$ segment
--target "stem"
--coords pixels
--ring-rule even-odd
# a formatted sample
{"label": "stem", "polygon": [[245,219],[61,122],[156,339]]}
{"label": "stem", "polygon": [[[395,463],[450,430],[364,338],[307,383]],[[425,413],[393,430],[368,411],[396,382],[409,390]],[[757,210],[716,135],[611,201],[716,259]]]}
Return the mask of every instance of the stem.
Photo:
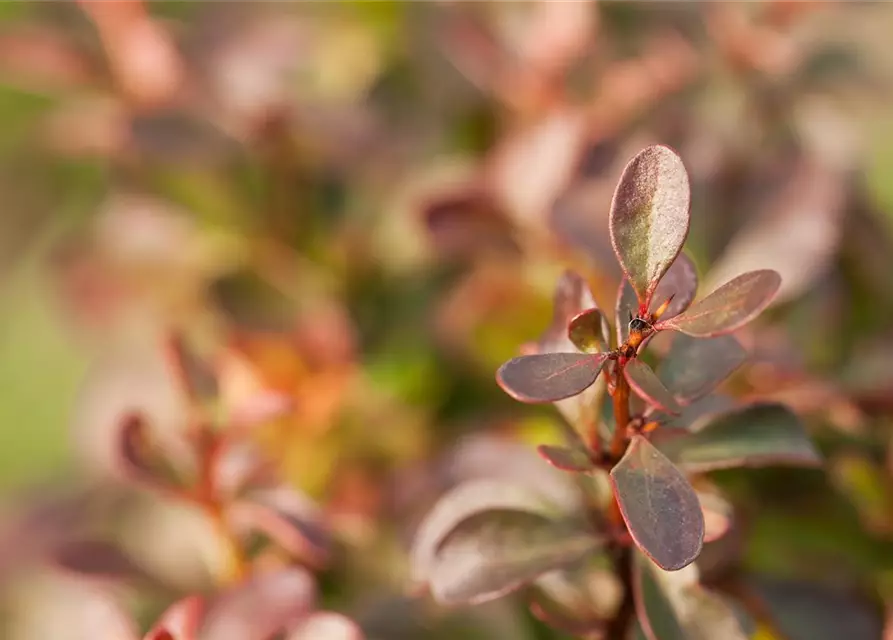
{"label": "stem", "polygon": [[625,452],[626,444],[626,429],[629,422],[629,386],[623,374],[625,360],[618,360],[615,368],[616,374],[615,390],[613,396],[613,405],[615,421],[615,426],[611,446],[611,456],[614,461],[619,461]]}
{"label": "stem", "polygon": [[632,549],[628,547],[617,548],[617,555],[615,561],[615,571],[622,581],[623,589],[623,599],[616,613],[607,623],[604,636],[604,640],[624,640],[629,637],[629,628],[635,613],[635,606],[632,579]]}

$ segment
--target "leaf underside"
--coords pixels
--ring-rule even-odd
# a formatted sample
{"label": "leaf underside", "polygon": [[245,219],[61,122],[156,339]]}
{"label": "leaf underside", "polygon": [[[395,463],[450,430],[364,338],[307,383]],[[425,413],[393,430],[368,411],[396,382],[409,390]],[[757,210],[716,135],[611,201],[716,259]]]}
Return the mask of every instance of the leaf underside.
{"label": "leaf underside", "polygon": [[573,317],[567,327],[568,337],[571,342],[576,348],[585,353],[595,353],[607,351],[610,345],[610,329],[604,316],[599,309],[593,308],[584,311]]}
{"label": "leaf underside", "polygon": [[680,251],[688,232],[689,222],[690,188],[687,172],[679,156],[667,146],[656,145],[648,147],[635,156],[625,167],[613,196],[610,219],[610,232],[613,249],[626,275],[641,303],[648,303],[655,288]]}
{"label": "leaf underside", "polygon": [[735,331],[752,320],[769,305],[777,292],[781,282],[780,277],[775,271],[761,270],[746,273],[734,279],[691,306],[687,311],[656,326],[658,330],[673,329],[695,337],[708,337],[721,335]]}
{"label": "leaf underside", "polygon": [[680,403],[687,404],[707,395],[746,361],[747,353],[733,336],[720,336],[713,338],[695,338],[679,333],[674,338],[669,352],[658,370],[658,376],[665,387],[669,389]]}
{"label": "leaf underside", "polygon": [[751,467],[777,465],[820,466],[823,461],[807,436],[798,417],[785,406],[775,403],[761,403],[719,415],[696,432],[661,443],[661,450],[673,461],[688,472],[704,472],[713,470],[745,466]]}
{"label": "leaf underside", "polygon": [[538,454],[553,466],[564,471],[577,472],[584,472],[592,470],[596,467],[586,450],[582,445],[578,447],[568,447],[548,445],[541,445],[537,447]]}
{"label": "leaf underside", "polygon": [[633,359],[628,362],[624,368],[625,377],[636,394],[648,403],[669,414],[677,415],[681,412],[681,408],[672,394],[663,384],[651,368],[644,361],[637,359]]}
{"label": "leaf underside", "polygon": [[701,551],[704,537],[704,517],[699,500],[693,489],[679,469],[643,437],[638,435],[633,437],[625,455],[610,473],[614,490],[621,512],[633,539],[639,548],[661,568],[671,571],[681,569],[694,561]]}
{"label": "leaf underside", "polygon": [[600,372],[606,359],[606,354],[552,353],[516,357],[503,364],[497,372],[497,381],[504,391],[517,400],[529,403],[544,403],[553,402],[579,394],[594,383]]}

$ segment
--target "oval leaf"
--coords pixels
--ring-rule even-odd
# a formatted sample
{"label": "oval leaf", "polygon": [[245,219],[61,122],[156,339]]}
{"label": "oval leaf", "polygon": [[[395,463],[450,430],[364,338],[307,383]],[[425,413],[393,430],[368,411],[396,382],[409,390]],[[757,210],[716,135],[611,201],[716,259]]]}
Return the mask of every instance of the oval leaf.
{"label": "oval leaf", "polygon": [[688,232],[689,222],[690,189],[687,172],[679,156],[666,146],[656,145],[643,150],[631,160],[624,170],[613,197],[610,220],[610,236],[615,253],[640,302],[648,304],[657,285],[680,251]]}
{"label": "oval leaf", "polygon": [[504,391],[517,400],[528,403],[547,403],[577,395],[593,384],[601,371],[607,356],[603,354],[551,353],[516,357],[503,364],[497,372],[497,381]]}
{"label": "oval leaf", "polygon": [[594,533],[570,522],[553,520],[542,515],[525,511],[499,509],[476,514],[459,523],[443,540],[436,552],[430,583],[432,595],[442,604],[480,603],[497,598],[532,581],[542,574],[579,561],[601,543]]}
{"label": "oval leaf", "polygon": [[634,436],[625,455],[610,473],[616,499],[633,540],[661,568],[672,571],[688,566],[700,553],[704,537],[704,520],[700,503],[693,489],[681,472],[668,458],[641,436]]}
{"label": "oval leaf", "polygon": [[663,384],[671,391],[680,404],[687,404],[708,394],[745,362],[748,354],[733,336],[697,339],[683,334],[676,334],[668,355],[662,362],[657,374]]}
{"label": "oval leaf", "polygon": [[576,448],[547,445],[541,445],[537,447],[538,454],[555,467],[564,471],[579,472],[585,472],[597,468],[585,448],[581,446]]}
{"label": "oval leaf", "polygon": [[651,368],[644,361],[637,359],[628,361],[624,368],[624,374],[631,387],[642,399],[666,413],[677,415],[681,412],[681,408],[671,393],[663,384]]}
{"label": "oval leaf", "polygon": [[200,624],[204,614],[205,606],[204,599],[200,596],[189,596],[178,601],[168,607],[155,624],[144,637],[143,640],[197,640]]}
{"label": "oval leaf", "polygon": [[568,326],[572,319],[584,310],[596,308],[596,303],[588,286],[582,276],[572,271],[568,270],[562,274],[557,283],[553,299],[553,314],[551,323],[541,336],[537,343],[539,353],[568,352],[573,351],[574,344],[568,337]]}
{"label": "oval leaf", "polygon": [[734,331],[751,321],[769,305],[779,288],[781,280],[777,272],[770,270],[761,270],[746,273],[734,279],[696,303],[685,312],[665,322],[658,323],[655,328],[659,330],[672,329],[697,337],[707,337],[720,335]]}
{"label": "oval leaf", "polygon": [[804,431],[799,419],[785,406],[774,403],[760,403],[718,416],[696,432],[677,438],[669,439],[661,444],[661,450],[672,460],[687,471],[697,473],[720,469],[745,466],[764,466],[776,464],[803,466],[821,466],[821,458]]}
{"label": "oval leaf", "polygon": [[567,328],[569,338],[576,348],[583,352],[592,354],[608,350],[610,342],[610,330],[606,319],[599,309],[594,308],[583,311],[572,318]]}

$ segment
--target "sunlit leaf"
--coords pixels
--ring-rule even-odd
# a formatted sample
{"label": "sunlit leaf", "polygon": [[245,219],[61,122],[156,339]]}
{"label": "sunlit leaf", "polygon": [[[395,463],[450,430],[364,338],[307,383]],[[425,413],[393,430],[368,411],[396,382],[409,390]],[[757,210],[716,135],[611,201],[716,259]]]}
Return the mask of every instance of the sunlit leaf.
{"label": "sunlit leaf", "polygon": [[688,472],[703,472],[718,469],[747,466],[793,465],[798,466],[819,466],[822,462],[820,456],[806,434],[798,417],[785,406],[773,403],[760,403],[718,416],[696,432],[660,443],[660,448],[673,461]]}
{"label": "sunlit leaf", "polygon": [[705,543],[714,541],[726,534],[732,524],[733,512],[732,505],[717,493],[700,491],[696,492],[703,511],[705,524]]}
{"label": "sunlit leaf", "polygon": [[182,481],[177,471],[150,438],[148,426],[141,414],[132,414],[124,417],[121,423],[118,443],[121,469],[129,479],[150,489],[160,491],[174,490]]}
{"label": "sunlit leaf", "polygon": [[205,608],[205,600],[199,596],[190,596],[176,602],[166,609],[162,615],[145,636],[143,640],[198,640],[198,633]]}
{"label": "sunlit leaf", "polygon": [[661,363],[658,373],[660,380],[672,393],[680,403],[687,404],[708,394],[742,364],[748,355],[735,338],[730,336],[697,339],[680,333],[675,336],[669,353]]}
{"label": "sunlit leaf", "polygon": [[566,269],[558,280],[553,298],[553,314],[549,327],[544,331],[537,344],[539,353],[569,352],[574,350],[574,344],[570,339],[568,333],[568,325],[575,316],[588,309],[596,308],[596,303],[586,282],[578,273]]}
{"label": "sunlit leaf", "polygon": [[672,295],[672,300],[660,317],[663,321],[674,317],[686,310],[693,300],[697,292],[698,284],[698,277],[693,261],[684,253],[680,252],[666,273],[661,279],[653,295],[649,311],[653,313]]}
{"label": "sunlit leaf", "polygon": [[[412,581],[418,585],[428,583],[435,561],[436,551],[449,532],[461,521],[477,513],[496,509],[524,511],[540,514],[546,517],[559,514],[558,509],[539,493],[517,482],[493,478],[470,480],[459,485],[443,496],[425,517],[416,531],[410,553],[410,568]],[[547,466],[543,465],[546,470],[552,471]]]}
{"label": "sunlit leaf", "polygon": [[169,341],[169,348],[176,373],[183,388],[190,398],[199,401],[207,401],[216,398],[218,391],[218,384],[217,377],[211,366],[199,354],[195,352],[183,337],[175,334]]}
{"label": "sunlit leaf", "polygon": [[459,523],[442,541],[436,551],[430,579],[431,594],[442,604],[479,603],[499,597],[533,580],[543,573],[575,563],[598,547],[600,541],[594,533],[584,528],[578,523],[551,519],[540,514],[527,511],[500,509],[475,514]]}
{"label": "sunlit leaf", "polygon": [[687,172],[679,156],[668,147],[656,145],[645,149],[635,156],[625,168],[615,191],[611,209],[610,228],[611,240],[617,257],[640,301],[648,303],[661,278],[666,272],[680,251],[688,232],[689,222],[690,189]]}
{"label": "sunlit leaf", "polygon": [[748,323],[767,307],[775,295],[780,285],[780,276],[775,272],[768,269],[746,273],[732,280],[693,305],[685,312],[674,318],[657,324],[656,329],[672,329],[697,337],[717,336],[734,331]]}
{"label": "sunlit leaf", "polygon": [[628,362],[624,368],[624,374],[632,389],[643,399],[650,404],[667,413],[674,414],[680,413],[681,408],[672,394],[663,384],[654,372],[646,363],[639,359],[633,359]]}
{"label": "sunlit leaf", "polygon": [[504,391],[517,400],[529,403],[542,403],[551,402],[576,395],[592,385],[598,376],[606,359],[606,354],[551,353],[516,357],[502,365],[497,372],[497,381]]}
{"label": "sunlit leaf", "polygon": [[567,329],[569,338],[576,348],[585,353],[595,353],[609,350],[610,330],[606,319],[599,309],[592,308],[582,312],[574,317],[570,322]]}
{"label": "sunlit leaf", "polygon": [[701,551],[704,535],[704,521],[701,506],[693,489],[679,469],[663,454],[641,436],[634,436],[624,456],[611,472],[613,487],[622,514],[634,541],[660,567],[667,570],[678,570],[693,562]]}
{"label": "sunlit leaf", "polygon": [[566,471],[579,472],[583,472],[591,470],[596,467],[587,451],[582,446],[573,448],[569,447],[546,445],[540,445],[537,449],[538,453],[548,462],[555,467]]}
{"label": "sunlit leaf", "polygon": [[157,586],[157,582],[119,546],[111,541],[83,539],[66,541],[52,551],[51,556],[53,563],[64,570],[72,572],[82,578],[95,578],[111,580],[136,581]]}
{"label": "sunlit leaf", "polygon": [[314,613],[308,616],[287,636],[286,640],[362,640],[364,636],[358,625],[345,616],[334,612],[323,611]]}
{"label": "sunlit leaf", "polygon": [[637,555],[634,564],[634,583],[637,617],[644,636],[649,640],[689,640],[675,611],[657,578],[653,564],[646,559]]}
{"label": "sunlit leaf", "polygon": [[623,278],[618,291],[615,308],[615,319],[616,325],[618,346],[626,342],[629,336],[629,324],[630,320],[638,315],[639,309],[639,303],[635,292],[626,278]]}

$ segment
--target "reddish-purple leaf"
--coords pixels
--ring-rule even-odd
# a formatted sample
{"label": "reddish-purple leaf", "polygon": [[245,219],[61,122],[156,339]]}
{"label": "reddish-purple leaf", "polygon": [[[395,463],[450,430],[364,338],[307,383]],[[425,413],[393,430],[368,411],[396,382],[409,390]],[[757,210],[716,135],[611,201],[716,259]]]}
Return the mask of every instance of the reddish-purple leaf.
{"label": "reddish-purple leaf", "polygon": [[273,572],[260,574],[226,592],[211,604],[201,628],[200,640],[265,640],[293,626],[312,610],[317,595],[311,574],[305,569],[294,567]]}
{"label": "reddish-purple leaf", "polygon": [[596,467],[587,451],[583,446],[575,447],[569,447],[546,445],[541,445],[537,447],[538,454],[553,466],[564,471],[577,472],[584,472],[592,470]]}
{"label": "reddish-purple leaf", "polygon": [[717,494],[698,490],[697,494],[703,511],[705,524],[705,533],[704,542],[707,543],[714,541],[724,536],[731,526],[733,515],[733,509],[729,502]]}
{"label": "reddish-purple leaf", "polygon": [[65,542],[51,552],[51,559],[58,567],[82,577],[118,581],[136,581],[157,586],[157,581],[144,569],[135,562],[117,545],[110,541],[82,539]]}
{"label": "reddish-purple leaf", "polygon": [[694,433],[662,442],[661,449],[670,459],[690,473],[697,473],[720,469],[744,466],[766,466],[776,464],[803,466],[821,466],[821,458],[804,431],[799,419],[785,406],[773,403],[760,403],[720,415]]}
{"label": "reddish-purple leaf", "polygon": [[663,384],[655,373],[646,363],[639,359],[632,359],[625,365],[624,372],[626,379],[635,393],[648,403],[669,414],[677,415],[681,412],[681,408],[672,394]]}
{"label": "reddish-purple leaf", "polygon": [[669,329],[676,330],[697,337],[706,337],[722,335],[736,330],[749,322],[767,307],[775,295],[781,283],[780,277],[777,272],[770,270],[761,270],[742,274],[691,306],[687,311],[665,322],[661,322],[656,325],[657,330]]}
{"label": "reddish-purple leaf", "polygon": [[217,376],[211,364],[194,351],[183,336],[175,335],[170,338],[168,345],[175,371],[183,388],[191,399],[198,401],[210,401],[218,396],[218,383]]}
{"label": "reddish-purple leaf", "polygon": [[629,336],[629,324],[632,318],[638,316],[639,306],[639,302],[635,292],[626,278],[622,278],[618,291],[615,308],[615,317],[617,336],[617,344],[619,346],[625,343]]}
{"label": "reddish-purple leaf", "polygon": [[145,636],[143,640],[198,640],[198,633],[205,609],[205,600],[199,596],[189,596],[178,601],[169,607]]}
{"label": "reddish-purple leaf", "polygon": [[343,615],[334,612],[324,611],[314,613],[308,616],[287,636],[286,640],[363,640],[363,634],[358,625]]}
{"label": "reddish-purple leaf", "polygon": [[578,562],[601,544],[600,538],[581,523],[549,518],[535,512],[499,509],[477,513],[462,521],[445,536],[436,550],[430,577],[431,594],[442,604],[479,603],[495,599],[532,581],[544,573]]}
{"label": "reddish-purple leaf", "polygon": [[599,309],[591,308],[580,313],[573,317],[567,327],[568,337],[577,349],[585,353],[596,353],[609,350],[610,342],[610,329],[606,319]]}
{"label": "reddish-purple leaf", "polygon": [[148,431],[148,427],[143,416],[135,413],[127,416],[121,422],[119,434],[119,462],[125,475],[131,480],[153,490],[160,491],[169,491],[183,483],[178,473],[158,448],[153,446]]}
{"label": "reddish-purple leaf", "polygon": [[637,435],[632,440],[624,456],[610,473],[616,499],[633,540],[661,568],[671,571],[681,569],[695,560],[702,549],[705,528],[703,514],[697,495],[680,470],[662,453],[641,436]]}
{"label": "reddish-purple leaf", "polygon": [[553,314],[551,323],[541,336],[537,344],[539,353],[569,352],[574,350],[574,346],[568,335],[568,325],[574,317],[585,310],[595,308],[597,305],[586,282],[583,277],[573,271],[567,270],[562,275],[557,282],[553,300]]}
{"label": "reddish-purple leaf", "polygon": [[672,295],[672,300],[661,316],[661,320],[667,320],[676,316],[686,310],[694,299],[698,288],[698,276],[693,261],[684,253],[680,252],[677,257],[661,280],[654,293],[649,311],[653,312]]}
{"label": "reddish-purple leaf", "polygon": [[496,379],[505,392],[519,401],[529,403],[548,403],[577,395],[593,384],[598,376],[607,357],[605,354],[551,353],[516,357],[503,364],[497,372]]}
{"label": "reddish-purple leaf", "polygon": [[740,366],[747,359],[747,353],[733,336],[720,336],[713,338],[695,338],[679,333],[674,336],[672,345],[667,356],[661,363],[658,373],[659,378],[681,404],[687,404],[708,394]]}
{"label": "reddish-purple leaf", "polygon": [[620,263],[640,302],[644,304],[650,303],[654,290],[680,251],[688,233],[689,221],[690,189],[687,172],[679,156],[667,146],[655,145],[645,149],[635,156],[625,168],[615,191],[611,207],[610,232],[613,247]]}

